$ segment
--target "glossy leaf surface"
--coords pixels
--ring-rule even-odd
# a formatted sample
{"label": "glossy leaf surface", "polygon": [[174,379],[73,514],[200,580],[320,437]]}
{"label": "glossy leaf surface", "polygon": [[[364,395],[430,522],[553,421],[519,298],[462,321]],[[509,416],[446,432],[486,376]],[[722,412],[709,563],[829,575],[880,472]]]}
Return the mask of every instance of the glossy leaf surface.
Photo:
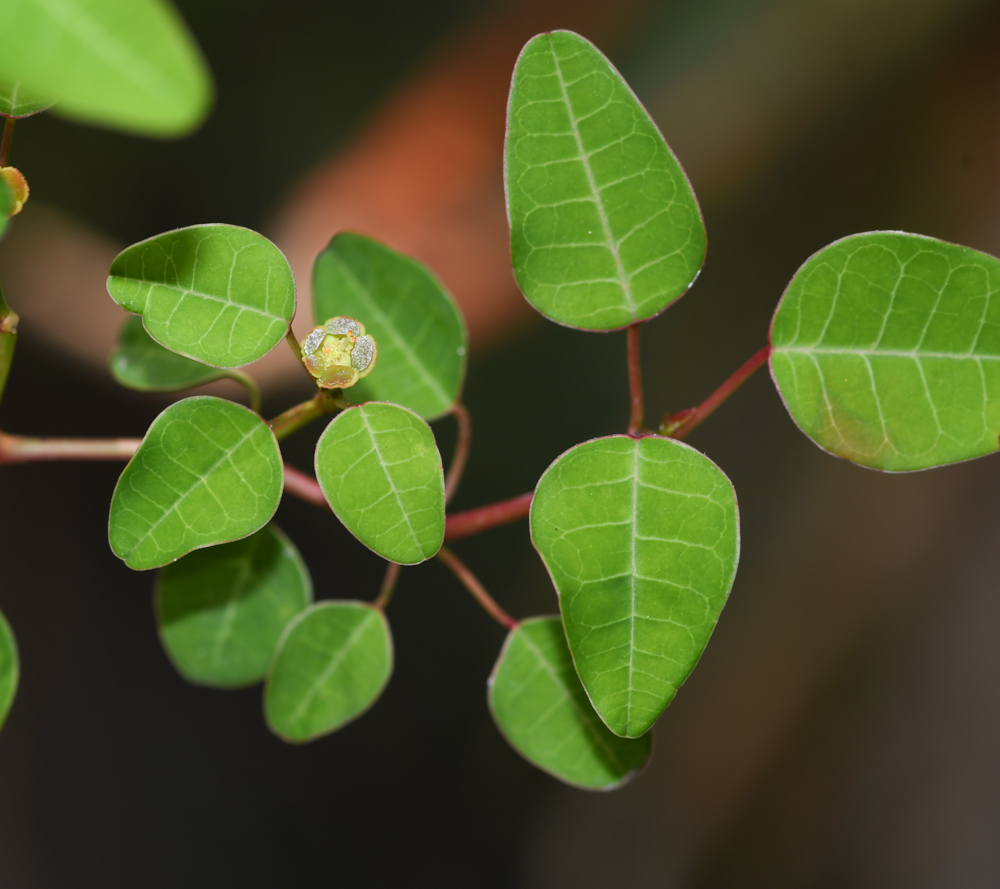
{"label": "glossy leaf surface", "polygon": [[586,442],[564,453],[545,471],[536,488],[530,515],[531,536],[556,586],[570,650],[588,696],[606,725],[617,735],[637,738],[649,729],[696,664],[714,628],[734,581],[739,549],[738,515],[735,494],[729,480],[708,458],[684,444],[667,438],[614,436]]}
{"label": "glossy leaf surface", "polygon": [[445,515],[443,467],[432,432],[425,422],[413,412],[397,405],[373,402],[345,410],[331,422],[318,441],[315,463],[317,479],[335,514],[359,540],[383,558],[403,564],[416,564],[434,555],[443,543]]}
{"label": "glossy leaf surface", "polygon": [[296,307],[294,280],[285,257],[269,240],[250,230],[230,225],[212,224],[189,227],[161,234],[129,247],[114,260],[107,286],[112,297],[127,311],[143,316],[145,328],[157,342],[177,353],[215,367],[232,368],[255,362],[284,338]]}
{"label": "glossy leaf surface", "polygon": [[651,119],[614,67],[591,43],[571,32],[557,31],[535,37],[524,48],[515,67],[508,108],[508,130],[505,151],[505,179],[515,280],[535,309],[558,323],[589,330],[610,330],[655,316],[686,291],[700,271],[706,248],[706,236],[698,203],[683,170]]}
{"label": "glossy leaf surface", "polygon": [[154,420],[134,457],[126,467],[116,487],[111,505],[109,535],[112,550],[133,569],[142,570],[164,566],[193,550],[246,537],[265,525],[276,511],[283,488],[283,465],[275,437],[261,418],[244,407],[219,398],[198,395],[171,405]]}
{"label": "glossy leaf surface", "polygon": [[392,672],[393,652],[389,627],[382,613],[364,602],[325,601],[316,604],[298,616],[287,629],[268,675],[264,706],[267,723],[274,733],[291,742],[306,742],[336,730],[357,717],[374,704],[386,685]]}
{"label": "glossy leaf surface", "polygon": [[119,334],[119,345],[109,358],[109,366],[113,377],[123,386],[142,391],[177,391],[197,386],[223,378],[227,372],[182,356],[161,346],[146,333],[141,318],[132,316],[124,324]]}
{"label": "glossy leaf surface", "polygon": [[0,38],[0,79],[8,83],[18,82],[36,98],[58,103],[57,113],[70,118],[142,134],[157,136],[180,136],[201,124],[211,105],[213,89],[208,69],[188,30],[171,5],[163,0],[5,0]]}
{"label": "glossy leaf surface", "polygon": [[892,231],[851,236],[828,246],[809,259],[796,274],[778,306],[771,329],[771,373],[786,405],[798,426],[823,449],[863,465],[890,471],[917,470],[980,456],[998,450],[1000,416],[1000,261],[977,251],[924,237]]}
{"label": "glossy leaf surface", "polygon": [[39,101],[29,95],[18,80],[9,81],[0,81],[0,116],[18,119],[38,113],[51,106],[49,102]]}
{"label": "glossy leaf surface", "polygon": [[289,622],[313,601],[310,575],[296,548],[284,534],[272,524],[241,540],[194,552],[162,569],[156,590],[156,612],[161,642],[179,673],[191,682],[218,687],[239,687],[263,681],[274,655],[280,638]]}
{"label": "glossy leaf surface", "polygon": [[575,672],[560,618],[537,618],[523,622],[509,634],[489,681],[489,705],[498,727],[512,746],[532,763],[569,784],[588,789],[610,790],[619,786],[644,766],[650,754],[651,737],[648,733],[639,739],[625,739],[611,733],[595,712]]}
{"label": "glossy leaf surface", "polygon": [[349,397],[355,400],[380,400],[404,405],[429,420],[445,414],[458,398],[466,364],[467,336],[463,317],[451,296],[424,265],[372,239],[352,233],[340,233],[316,259],[313,275],[313,299],[316,324],[321,324],[331,317],[343,315],[360,320],[378,344],[378,365],[372,375],[359,383]]}
{"label": "glossy leaf surface", "polygon": [[19,680],[19,660],[15,639],[9,624],[4,616],[0,612],[0,727],[2,727],[13,703]]}

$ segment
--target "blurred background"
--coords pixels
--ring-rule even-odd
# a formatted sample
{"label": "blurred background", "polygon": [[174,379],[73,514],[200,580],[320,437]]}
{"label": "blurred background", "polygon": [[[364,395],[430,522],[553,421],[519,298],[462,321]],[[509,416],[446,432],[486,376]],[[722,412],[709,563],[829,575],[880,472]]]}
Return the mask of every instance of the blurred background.
{"label": "blurred background", "polygon": [[[690,437],[733,479],[741,504],[743,558],[732,596],[700,665],[656,727],[654,761],[629,787],[607,796],[570,789],[532,768],[504,743],[486,711],[485,681],[504,636],[437,563],[405,570],[389,613],[396,644],[396,672],[385,695],[365,718],[308,747],[288,747],[266,732],[258,688],[228,693],[190,687],[173,672],[157,641],[151,602],[153,575],[129,572],[106,546],[106,511],[120,465],[28,465],[0,469],[0,535],[6,542],[0,604],[18,635],[24,678],[0,742],[0,888],[360,886],[509,887],[979,887],[1000,885],[1000,464],[996,457],[924,473],[891,476],[859,468],[822,453],[795,429],[763,371]],[[770,317],[788,279],[811,253],[844,234],[902,228],[1000,254],[1000,3],[977,0],[451,0],[284,0],[182,0],[178,4],[216,74],[217,108],[201,131],[182,142],[153,142],[69,124],[49,114],[19,122],[10,159],[29,179],[33,196],[0,247],[0,282],[22,320],[20,347],[0,416],[5,432],[138,437],[168,401],[114,388],[104,363],[124,316],[103,290],[110,259],[125,245],[179,225],[223,221],[260,229],[288,253],[300,286],[299,328],[307,328],[311,260],[339,228],[363,231],[428,262],[466,310],[474,347],[464,396],[475,423],[475,444],[456,510],[523,493],[563,449],[628,424],[625,335],[575,333],[540,320],[517,292],[510,272],[501,170],[505,103],[511,69],[522,44],[538,31],[570,27],[601,46],[628,79],[688,171],[704,210],[710,240],[706,266],[691,293],[642,333],[649,417],[697,404],[765,342]],[[382,565],[327,514],[287,501],[276,516],[311,565],[318,598],[374,598]],[[555,612],[555,596],[523,522],[458,543],[454,548],[515,617]],[[304,378],[281,348],[259,366],[270,415],[309,394]],[[289,441],[289,461],[307,469],[318,428]],[[434,424],[446,459],[455,435],[449,418]]]}

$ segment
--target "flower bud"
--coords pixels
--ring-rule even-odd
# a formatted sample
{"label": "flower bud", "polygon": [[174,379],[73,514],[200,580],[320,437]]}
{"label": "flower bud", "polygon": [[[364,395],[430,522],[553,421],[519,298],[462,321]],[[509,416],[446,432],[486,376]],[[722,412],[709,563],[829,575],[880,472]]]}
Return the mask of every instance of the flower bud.
{"label": "flower bud", "polygon": [[377,346],[374,339],[365,333],[364,325],[353,319],[345,317],[335,317],[310,332],[300,344],[302,362],[321,388],[328,389],[346,389],[356,384],[358,380],[368,375],[374,367],[377,357]]}
{"label": "flower bud", "polygon": [[29,195],[29,188],[25,177],[16,168],[8,166],[0,168],[0,177],[7,186],[13,200],[13,209],[9,215],[17,215],[21,210]]}

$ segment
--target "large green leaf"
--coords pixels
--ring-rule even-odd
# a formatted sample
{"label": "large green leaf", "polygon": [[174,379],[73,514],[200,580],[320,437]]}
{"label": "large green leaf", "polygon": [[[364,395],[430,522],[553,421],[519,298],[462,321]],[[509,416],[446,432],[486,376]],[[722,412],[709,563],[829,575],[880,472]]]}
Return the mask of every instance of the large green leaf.
{"label": "large green leaf", "polygon": [[16,79],[8,82],[0,80],[0,116],[13,118],[17,119],[30,116],[44,110],[49,107],[50,103],[38,100],[28,94],[20,82]]}
{"label": "large green leaf", "polygon": [[567,783],[586,789],[611,790],[621,785],[645,765],[651,750],[651,737],[649,733],[638,739],[625,739],[612,734],[595,713],[575,671],[560,618],[536,618],[522,622],[509,634],[489,680],[489,707],[501,731],[514,748],[535,765]]}
{"label": "large green leaf", "polygon": [[240,367],[259,359],[284,338],[296,309],[295,287],[292,273],[283,254],[267,238],[247,229],[229,225],[211,224],[193,226],[161,234],[127,248],[113,261],[107,286],[112,297],[126,310],[143,316],[145,328],[156,341],[175,352],[216,367]]}
{"label": "large green leaf", "polygon": [[209,366],[185,357],[165,348],[152,339],[145,330],[141,317],[133,316],[126,321],[119,334],[119,345],[110,356],[109,365],[113,377],[123,386],[142,391],[179,391],[224,378],[227,374],[226,370]]}
{"label": "large green leaf", "polygon": [[413,412],[397,405],[372,402],[345,410],[330,423],[317,444],[315,463],[317,479],[335,514],[360,541],[384,558],[402,564],[416,564],[433,556],[443,544],[445,516],[443,467],[432,432],[425,422]]}
{"label": "large green leaf", "polygon": [[115,489],[110,512],[109,537],[112,550],[133,569],[142,570],[164,566],[193,550],[246,537],[265,525],[276,511],[283,487],[283,466],[275,436],[259,416],[241,406],[219,398],[198,395],[171,405],[154,420],[134,457],[126,467]]}
{"label": "large green leaf", "polygon": [[392,672],[393,652],[389,627],[382,612],[363,602],[325,601],[316,604],[298,616],[286,630],[268,675],[264,703],[265,717],[271,730],[288,742],[306,742],[334,731],[356,718],[373,705],[384,689]]}
{"label": "large green leaf", "polygon": [[917,470],[980,456],[998,450],[1000,418],[1000,261],[977,251],[925,237],[895,232],[879,232],[852,236],[833,243],[810,258],[794,276],[777,309],[771,328],[771,372],[786,406],[800,428],[824,450],[866,466],[891,471]]}
{"label": "large green leaf", "polygon": [[17,689],[19,678],[19,662],[17,648],[13,633],[4,615],[0,612],[0,727],[2,727],[11,708]]}
{"label": "large green leaf", "polygon": [[336,235],[315,262],[313,274],[313,301],[316,324],[321,324],[333,316],[348,316],[362,322],[378,344],[378,360],[376,370],[347,394],[353,399],[387,401],[404,405],[429,420],[445,414],[458,399],[466,365],[467,337],[464,321],[454,300],[424,265],[371,239],[351,232]]}
{"label": "large green leaf", "polygon": [[57,113],[74,119],[152,136],[176,136],[185,134],[201,123],[210,108],[213,90],[210,73],[193,39],[172,6],[163,0],[4,0],[0,17],[0,79],[8,83],[19,83],[36,101],[58,101]]}
{"label": "large green leaf", "polygon": [[590,43],[572,32],[558,31],[533,37],[519,56],[511,86],[505,154],[505,179],[514,273],[522,292],[537,310],[558,323],[589,330],[610,330],[655,316],[683,294],[695,280],[705,256],[706,236],[698,203],[682,168],[643,107],[610,62]]}
{"label": "large green leaf", "polygon": [[191,553],[161,571],[156,593],[156,611],[161,641],[179,673],[192,682],[219,687],[238,687],[263,681],[288,622],[312,602],[312,584],[307,568],[293,544],[273,523],[244,539]]}
{"label": "large green leaf", "polygon": [[696,664],[714,628],[734,580],[739,552],[738,512],[733,487],[721,470],[705,456],[678,441],[654,436],[637,439],[616,436],[588,441],[564,453],[545,471],[536,489],[530,512],[531,537],[555,583],[572,658],[589,697],[605,724],[617,735],[637,738],[649,729]]}

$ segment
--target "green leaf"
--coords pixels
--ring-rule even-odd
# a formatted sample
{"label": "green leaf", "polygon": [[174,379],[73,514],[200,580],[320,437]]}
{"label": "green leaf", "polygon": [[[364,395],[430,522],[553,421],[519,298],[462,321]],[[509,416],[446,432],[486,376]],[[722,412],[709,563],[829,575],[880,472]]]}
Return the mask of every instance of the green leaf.
{"label": "green leaf", "polygon": [[17,119],[27,117],[45,110],[49,107],[51,103],[37,100],[28,94],[17,79],[7,82],[0,82],[0,116]]}
{"label": "green leaf", "polygon": [[107,287],[111,295],[126,311],[142,315],[147,332],[161,345],[182,355],[213,366],[227,368],[243,366],[259,359],[284,338],[295,311],[296,299],[293,275],[283,254],[266,238],[248,229],[220,224],[191,226],[159,235],[126,248],[113,262]]}
{"label": "green leaf", "polygon": [[831,244],[810,258],[797,272],[779,304],[771,327],[771,372],[783,399],[796,424],[824,450],[868,467],[892,471],[917,470],[968,459],[997,451],[1000,429],[1000,261],[979,252],[926,237],[894,232],[855,235]]}
{"label": "green leaf", "polygon": [[357,385],[352,396],[362,400],[382,400],[404,405],[429,420],[445,414],[458,399],[465,371],[467,336],[463,318],[451,295],[424,265],[369,238],[348,232],[336,235],[315,262],[313,274],[313,301],[316,324],[322,324],[331,317],[346,316],[360,320],[378,344],[378,364],[373,374]]}
{"label": "green leaf", "polygon": [[136,453],[121,475],[112,499],[109,527],[110,548],[130,567],[139,571],[163,566],[194,550],[246,537],[265,525],[276,511],[283,488],[283,466],[275,436],[261,418],[244,407],[219,398],[198,395],[171,405],[154,420]]}
{"label": "green leaf", "polygon": [[684,171],[641,104],[609,61],[588,41],[569,31],[538,35],[525,46],[516,64],[510,92],[505,159],[505,183],[511,231],[511,253],[516,280],[527,299],[538,311],[556,322],[585,330],[611,330],[656,316],[685,292],[695,280],[705,256],[706,236],[699,206]]}
{"label": "green leaf", "polygon": [[328,502],[339,519],[360,541],[385,559],[403,564],[416,564],[433,556],[443,544],[445,516],[443,468],[433,435],[427,424],[413,412],[397,405],[371,402],[345,411],[330,423],[317,444],[315,463],[317,479]]}
{"label": "green leaf", "polygon": [[356,718],[373,705],[384,689],[392,672],[393,652],[389,627],[383,613],[365,602],[325,601],[316,604],[296,617],[286,630],[268,675],[264,700],[265,718],[272,731],[288,742],[306,742],[334,731]]}
{"label": "green leaf", "polygon": [[9,224],[10,214],[13,208],[14,204],[13,196],[8,185],[0,178],[0,236],[1,238]]}
{"label": "green leaf", "polygon": [[715,626],[735,577],[739,547],[738,515],[735,494],[727,477],[708,458],[682,443],[667,438],[614,436],[588,441],[564,453],[544,473],[537,486],[530,512],[531,536],[556,586],[570,651],[587,694],[604,723],[617,735],[637,738],[652,726],[697,662]]}
{"label": "green leaf", "polygon": [[117,382],[126,387],[142,391],[179,391],[221,379],[226,376],[226,371],[212,367],[182,356],[161,346],[146,333],[141,317],[133,316],[126,321],[119,334],[119,345],[109,358],[110,371]]}
{"label": "green leaf", "polygon": [[0,727],[2,727],[13,703],[19,680],[19,661],[16,643],[12,630],[4,615],[0,612]]}
{"label": "green leaf", "polygon": [[597,716],[575,672],[560,619],[543,617],[524,621],[509,634],[489,680],[489,706],[497,725],[510,744],[530,762],[565,782],[586,789],[612,790],[620,786],[643,768],[650,755],[651,734],[632,740],[619,737],[610,732]]}
{"label": "green leaf", "polygon": [[161,642],[179,673],[191,682],[223,688],[241,687],[264,680],[280,638],[289,622],[312,602],[312,585],[309,573],[293,543],[272,523],[245,539],[192,553],[161,570],[156,592],[156,612]]}
{"label": "green leaf", "polygon": [[3,5],[3,26],[0,30],[0,81],[19,84],[31,94],[33,103],[58,101],[57,113],[73,119],[152,136],[181,136],[198,126],[209,112],[213,91],[210,73],[188,30],[172,6],[162,0],[8,0]]}

